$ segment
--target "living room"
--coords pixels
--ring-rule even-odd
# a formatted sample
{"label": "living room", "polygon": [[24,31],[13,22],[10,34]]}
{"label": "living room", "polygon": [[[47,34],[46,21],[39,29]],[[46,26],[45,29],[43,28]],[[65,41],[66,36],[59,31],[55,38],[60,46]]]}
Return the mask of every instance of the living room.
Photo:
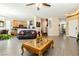
{"label": "living room", "polygon": [[[64,4],[60,3],[62,4],[42,3],[42,4],[46,6],[40,7],[39,8],[35,6],[35,3],[29,3],[31,4],[25,3],[18,3],[20,4],[12,3],[2,3],[4,4],[0,4],[0,16],[1,14],[0,19],[0,35],[4,35],[0,37],[3,37],[4,39],[1,38],[0,41],[0,45],[1,43],[0,48],[1,46],[0,51],[0,55],[3,56],[22,56],[20,55],[29,56],[36,56],[40,55],[49,56],[78,56],[78,45],[76,41],[77,35],[79,31],[79,4],[75,3],[74,4],[70,3],[68,4]],[[42,48],[36,48],[36,45],[35,47],[29,47],[27,45],[29,44],[25,45],[27,46],[26,48],[26,51],[23,50],[23,45],[25,48],[24,42],[31,41],[32,44],[33,45],[34,43],[32,41],[34,41],[34,39],[37,39],[36,42],[39,45],[39,38],[44,39],[45,39],[44,41],[43,39],[44,43],[46,40],[47,39],[48,40],[48,44],[43,46],[43,43],[41,43]],[[8,35],[12,35],[11,36],[9,39],[5,40],[4,34]],[[77,19],[77,21],[68,21],[70,20],[74,20],[72,19]],[[63,32],[62,28],[65,29],[65,35]],[[53,45],[53,46],[54,47],[49,49],[49,45],[50,46]],[[31,5],[32,6],[27,6],[27,5]],[[43,52],[39,52],[39,51],[43,51]],[[34,48],[36,49],[34,50],[33,48]],[[77,30],[74,29],[76,28]],[[73,24],[74,22],[74,26]],[[44,51],[45,53],[43,53]],[[48,7],[49,6],[51,7]],[[71,30],[72,29],[74,30]],[[41,37],[38,37],[39,36]],[[76,38],[73,38],[74,37]],[[41,41],[43,40],[40,40]],[[53,41],[50,41],[51,40]],[[72,48],[69,48],[70,47]],[[46,49],[46,52],[45,51]]]}

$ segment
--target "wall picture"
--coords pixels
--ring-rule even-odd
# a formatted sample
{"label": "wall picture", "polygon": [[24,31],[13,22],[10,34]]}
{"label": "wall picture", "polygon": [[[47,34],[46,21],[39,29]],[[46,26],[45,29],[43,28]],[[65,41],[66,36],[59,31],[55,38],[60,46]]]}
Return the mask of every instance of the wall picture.
{"label": "wall picture", "polygon": [[30,25],[33,25],[33,20],[31,20],[30,23]]}
{"label": "wall picture", "polygon": [[36,27],[40,27],[40,22],[36,22]]}

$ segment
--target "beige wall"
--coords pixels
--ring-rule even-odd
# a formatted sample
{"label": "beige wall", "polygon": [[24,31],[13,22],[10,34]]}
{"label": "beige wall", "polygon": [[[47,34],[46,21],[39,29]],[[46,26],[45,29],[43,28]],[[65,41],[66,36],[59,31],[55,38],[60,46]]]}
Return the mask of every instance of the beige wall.
{"label": "beige wall", "polygon": [[[59,18],[57,17],[50,17],[52,18],[48,18],[48,36],[58,36],[59,34]],[[34,18],[34,22],[38,21],[41,22],[41,17],[39,17],[35,16]],[[35,28],[40,31],[41,27],[37,27]],[[34,25],[36,26],[36,24]],[[43,19],[44,19],[44,18],[43,17]],[[42,24],[41,25],[42,27]],[[45,24],[44,23],[44,25],[45,25]]]}
{"label": "beige wall", "polygon": [[67,25],[66,30],[66,34],[69,35],[69,21],[72,20],[78,20],[78,28],[77,26],[78,29],[77,29],[79,33],[79,14],[78,15],[70,16],[72,17],[67,17]]}
{"label": "beige wall", "polygon": [[53,18],[53,25],[52,23],[53,30],[53,34],[54,36],[58,36],[59,34],[59,19],[57,18]]}
{"label": "beige wall", "polygon": [[49,18],[48,21],[48,36],[58,36],[59,34],[59,20],[56,16],[55,18]]}

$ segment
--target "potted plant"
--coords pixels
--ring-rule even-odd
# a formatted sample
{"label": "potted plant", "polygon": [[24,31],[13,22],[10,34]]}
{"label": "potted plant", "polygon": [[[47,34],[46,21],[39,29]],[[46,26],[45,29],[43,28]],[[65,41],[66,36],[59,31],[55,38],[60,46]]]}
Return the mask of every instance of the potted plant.
{"label": "potted plant", "polygon": [[0,40],[7,40],[11,38],[13,36],[6,34],[1,34],[0,36]]}

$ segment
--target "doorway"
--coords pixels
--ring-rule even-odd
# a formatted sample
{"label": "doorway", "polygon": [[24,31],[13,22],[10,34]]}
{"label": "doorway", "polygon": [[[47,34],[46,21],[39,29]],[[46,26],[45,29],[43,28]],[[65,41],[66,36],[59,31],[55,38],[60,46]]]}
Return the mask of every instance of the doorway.
{"label": "doorway", "polygon": [[67,22],[65,18],[60,18],[59,29],[59,36],[62,36],[66,34],[66,24]]}
{"label": "doorway", "polygon": [[48,36],[48,19],[42,19],[41,22],[41,32],[43,36]]}
{"label": "doorway", "polygon": [[64,22],[63,24],[59,24],[59,33],[60,37],[61,35],[65,35],[66,33],[66,24]]}

